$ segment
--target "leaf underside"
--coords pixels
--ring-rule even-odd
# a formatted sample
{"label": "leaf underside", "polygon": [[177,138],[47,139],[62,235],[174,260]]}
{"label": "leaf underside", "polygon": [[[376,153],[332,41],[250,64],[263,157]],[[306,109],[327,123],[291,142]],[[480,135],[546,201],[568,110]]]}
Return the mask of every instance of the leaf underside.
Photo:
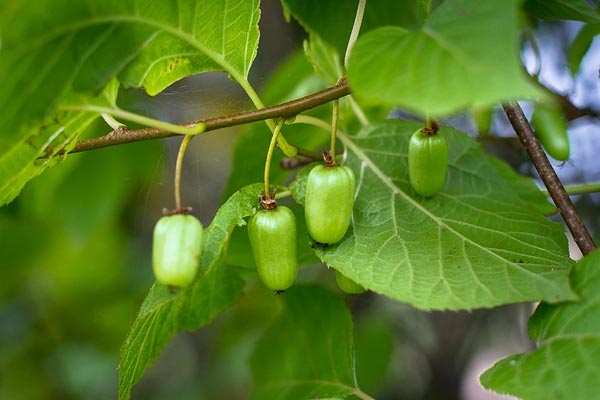
{"label": "leaf underside", "polygon": [[[407,170],[407,147],[410,136],[421,125],[413,122],[390,121],[382,124],[374,124],[355,135],[340,135],[347,151],[347,163],[357,175],[356,201],[350,228],[342,241],[332,246],[318,249],[317,254],[322,261],[370,290],[413,305],[422,309],[468,309],[541,299],[552,302],[576,298],[569,286],[568,276],[572,263],[568,257],[567,244],[562,227],[545,219],[538,211],[545,200],[535,196],[524,196],[524,186],[516,193],[478,144],[466,135],[450,128],[442,128],[441,133],[448,141],[450,156],[447,180],[441,192],[429,198],[420,197],[410,187]],[[292,187],[298,200],[302,202],[305,172]],[[532,185],[529,190],[538,190]]]}

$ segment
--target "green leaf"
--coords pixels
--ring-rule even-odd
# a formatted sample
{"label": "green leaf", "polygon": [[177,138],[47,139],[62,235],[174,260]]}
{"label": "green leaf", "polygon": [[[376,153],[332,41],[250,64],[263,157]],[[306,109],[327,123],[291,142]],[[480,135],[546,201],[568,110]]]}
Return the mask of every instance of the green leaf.
{"label": "green leaf", "polygon": [[[35,161],[47,146],[59,143],[69,148],[95,114],[55,113],[58,107],[74,98],[73,93],[96,95],[116,76],[126,85],[144,86],[149,93],[155,94],[182,77],[205,71],[221,70],[227,72],[240,83],[244,83],[256,52],[258,38],[259,0],[223,0],[206,3],[200,0],[185,2],[170,0],[155,2],[147,0],[89,2],[74,2],[70,0],[41,0],[31,4],[24,2],[13,2],[7,11],[0,13],[2,40],[0,48],[0,76],[8,77],[0,88],[0,147],[4,150],[0,160],[0,181],[10,186],[10,190],[1,192],[0,205],[10,201],[27,181],[55,161]],[[94,101],[84,96],[85,101]]]}
{"label": "green leaf", "polygon": [[570,70],[573,75],[575,75],[579,69],[581,62],[591,46],[594,39],[600,32],[600,24],[587,24],[582,27],[569,49],[567,56]]}
{"label": "green leaf", "polygon": [[600,251],[596,250],[588,255],[574,267],[573,286],[582,299],[578,302],[553,305],[541,303],[529,322],[530,337],[538,343],[538,348],[531,353],[515,355],[500,361],[482,375],[480,380],[485,387],[499,393],[515,395],[523,399],[598,399],[597,384],[600,380],[600,369],[597,364],[600,357]]}
{"label": "green leaf", "polygon": [[505,162],[490,155],[489,160],[494,166],[505,181],[510,182],[512,188],[524,202],[527,202],[529,207],[535,208],[535,210],[541,214],[546,216],[555,214],[557,211],[556,207],[548,201],[548,196],[541,191],[535,183],[532,178],[518,174],[512,167]]}
{"label": "green leaf", "polygon": [[[286,17],[293,15],[311,36],[316,35],[332,46],[343,59],[351,32],[358,5],[358,0],[345,0],[343,6],[336,0],[282,0]],[[416,26],[419,22],[416,6],[414,0],[370,0],[366,3],[361,32],[365,33],[377,27],[391,25],[410,27]]]}
{"label": "green leaf", "polygon": [[233,230],[236,226],[245,224],[243,219],[253,214],[258,204],[258,195],[263,185],[255,184],[244,188],[237,192],[220,208],[211,224],[205,231],[203,253],[201,267],[203,271],[192,285],[173,293],[161,285],[155,284],[145,300],[122,349],[119,371],[120,378],[119,389],[119,398],[129,399],[132,386],[140,380],[144,372],[158,356],[164,347],[175,334],[185,330],[190,331],[207,324],[238,298],[242,290],[244,283],[236,271],[223,264],[224,251]]}
{"label": "green leaf", "polygon": [[316,252],[322,261],[368,289],[423,309],[468,309],[541,299],[553,302],[576,298],[569,286],[568,276],[572,262],[568,257],[567,241],[561,226],[545,219],[524,195],[522,187],[515,193],[511,180],[507,181],[472,138],[450,128],[442,128],[440,132],[447,140],[450,154],[447,180],[441,192],[430,198],[419,197],[410,187],[407,170],[407,151],[409,137],[423,124],[412,122],[391,121],[371,125],[355,135],[339,134],[347,152],[347,164],[356,172],[357,190],[354,214],[349,231],[341,242]]}
{"label": "green leaf", "polygon": [[484,106],[508,99],[542,95],[527,80],[519,59],[518,39],[519,29],[519,0],[495,1],[447,0],[432,12],[422,29],[411,32],[395,27],[383,27],[362,36],[354,48],[348,69],[348,78],[354,94],[362,101],[399,106],[418,113],[437,116],[451,114],[475,105]]}
{"label": "green leaf", "polygon": [[576,20],[586,22],[600,22],[600,15],[597,10],[591,7],[586,0],[527,0],[525,3],[525,10],[542,19],[551,20]]}
{"label": "green leaf", "polygon": [[388,320],[382,317],[382,315],[379,311],[377,314],[363,315],[363,318],[355,323],[356,374],[360,387],[367,392],[376,394],[377,390],[381,390],[383,384],[390,365],[391,360],[394,355],[394,329]]}
{"label": "green leaf", "polygon": [[[309,40],[305,41],[304,46],[305,52],[316,73],[331,84],[335,84],[344,73],[343,61],[359,1],[346,1],[341,8],[338,1],[330,0],[282,0],[287,19],[291,14],[299,21],[309,34]],[[416,26],[419,21],[414,0],[370,0],[366,5],[360,33],[364,33],[378,27],[391,25],[410,26]]]}
{"label": "green leaf", "polygon": [[354,358],[352,332],[352,319],[349,311],[342,300],[331,292],[317,286],[294,286],[278,298],[283,304],[282,312],[259,340],[251,359],[251,364],[255,385],[253,399],[307,399],[338,396],[342,397],[359,391],[354,374]]}
{"label": "green leaf", "polygon": [[330,84],[335,84],[343,74],[343,60],[341,60],[340,55],[333,46],[329,45],[318,36],[316,35],[311,35],[311,39],[304,42],[304,49],[306,56],[313,66],[316,74],[324,79]]}
{"label": "green leaf", "polygon": [[62,148],[70,149],[74,145],[74,141],[99,115],[87,112],[69,112],[63,113],[32,129],[30,133],[19,140],[12,140],[8,137],[0,136],[0,142],[4,151],[0,154],[0,206],[11,202],[21,191],[27,182],[40,174],[46,169],[58,163],[61,157],[51,155],[47,158],[41,158],[44,149],[51,145],[55,148],[54,154]]}

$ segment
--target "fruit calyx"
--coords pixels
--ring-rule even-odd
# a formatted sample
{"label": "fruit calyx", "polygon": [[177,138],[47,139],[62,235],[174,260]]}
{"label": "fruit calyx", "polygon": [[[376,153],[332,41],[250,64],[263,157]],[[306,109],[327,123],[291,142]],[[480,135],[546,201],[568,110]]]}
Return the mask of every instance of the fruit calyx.
{"label": "fruit calyx", "polygon": [[426,126],[421,129],[421,132],[426,136],[432,136],[438,133],[439,129],[439,125],[437,121],[432,119],[431,118]]}
{"label": "fruit calyx", "polygon": [[192,212],[192,207],[186,206],[188,207],[184,207],[177,209],[171,210],[167,208],[163,208],[162,211],[162,215],[165,216],[178,215],[178,214],[182,215],[186,215]]}
{"label": "fruit calyx", "polygon": [[271,194],[263,194],[258,196],[260,201],[261,207],[264,210],[273,210],[277,207],[277,203],[275,198],[276,190],[274,188]]}
{"label": "fruit calyx", "polygon": [[334,158],[327,150],[323,150],[322,154],[324,162],[326,167],[329,168],[337,167],[338,165],[335,160],[335,156]]}

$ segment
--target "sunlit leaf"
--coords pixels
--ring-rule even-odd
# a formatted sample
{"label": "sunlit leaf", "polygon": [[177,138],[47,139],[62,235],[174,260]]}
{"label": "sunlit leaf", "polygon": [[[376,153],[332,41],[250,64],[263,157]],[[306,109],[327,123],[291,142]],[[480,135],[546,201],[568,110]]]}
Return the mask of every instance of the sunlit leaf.
{"label": "sunlit leaf", "polygon": [[508,99],[540,95],[527,80],[519,59],[518,37],[519,33],[519,0],[495,1],[447,0],[434,10],[422,28],[412,32],[396,27],[384,27],[368,33],[361,37],[354,48],[348,69],[348,78],[354,94],[367,103],[381,103],[400,107],[426,115],[440,116],[457,112],[474,105],[488,105]]}
{"label": "sunlit leaf", "polygon": [[35,161],[38,156],[61,135],[59,144],[69,148],[94,115],[56,113],[57,107],[67,101],[71,107],[74,93],[84,94],[78,106],[84,106],[115,77],[128,86],[144,86],[150,94],[155,94],[179,79],[200,72],[217,70],[225,71],[238,81],[245,81],[256,52],[258,37],[259,0],[182,1],[168,0],[158,2],[149,0],[86,2],[66,0],[41,0],[34,3],[14,2],[0,16],[2,31],[0,50],[0,76],[7,77],[0,88],[0,146],[3,152],[0,162],[0,181],[10,184],[10,190],[1,192],[0,205],[11,200],[25,183],[55,161]]}

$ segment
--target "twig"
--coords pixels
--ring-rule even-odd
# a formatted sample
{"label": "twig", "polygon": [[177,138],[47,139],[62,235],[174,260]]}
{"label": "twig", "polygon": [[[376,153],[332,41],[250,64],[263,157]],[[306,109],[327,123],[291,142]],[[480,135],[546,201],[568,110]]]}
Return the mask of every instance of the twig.
{"label": "twig", "polygon": [[564,220],[572,234],[576,243],[584,255],[589,253],[594,250],[596,246],[591,236],[565,190],[548,160],[542,148],[522,110],[517,102],[507,102],[502,105],[515,131],[520,139],[550,195],[560,212]]}
{"label": "twig", "polygon": [[[202,123],[206,124],[205,132],[273,118],[290,118],[302,112],[350,94],[350,89],[346,81],[342,80],[338,84],[316,93],[288,102],[260,109],[242,112],[234,114],[209,118],[202,120],[185,123],[180,125],[186,127],[192,127]],[[165,138],[179,135],[172,132],[154,128],[145,128],[136,130],[122,129],[117,129],[104,136],[85,140],[77,142],[74,148],[68,153],[76,153],[111,146],[146,140]],[[55,149],[48,147],[45,152],[44,158],[54,155],[64,155],[66,151],[60,150],[54,153]]]}

